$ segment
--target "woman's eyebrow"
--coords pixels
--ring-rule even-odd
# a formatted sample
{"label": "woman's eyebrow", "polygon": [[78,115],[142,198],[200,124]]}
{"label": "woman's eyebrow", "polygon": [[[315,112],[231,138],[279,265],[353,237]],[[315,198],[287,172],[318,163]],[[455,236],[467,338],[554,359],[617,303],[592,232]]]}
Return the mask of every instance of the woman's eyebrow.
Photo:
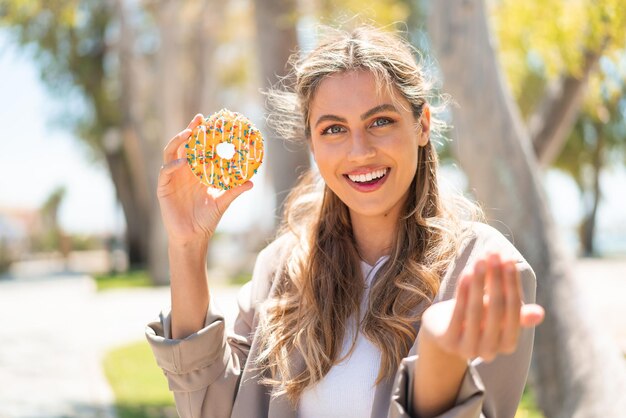
{"label": "woman's eyebrow", "polygon": [[360,116],[361,120],[364,120],[379,112],[386,111],[391,111],[397,113],[399,113],[397,109],[391,104],[382,104],[371,109]]}
{"label": "woman's eyebrow", "polygon": [[[391,104],[383,104],[375,107],[369,110],[360,116],[361,120],[364,120],[379,112],[386,111],[391,111],[397,113],[399,113],[395,106]],[[326,114],[319,117],[315,124],[315,128],[321,123],[325,121],[333,121],[338,122],[347,123],[347,119],[334,115]]]}
{"label": "woman's eyebrow", "polygon": [[315,124],[315,128],[316,127],[321,123],[325,121],[334,121],[338,122],[347,123],[346,119],[335,115],[325,114],[327,115],[323,115],[318,118]]}

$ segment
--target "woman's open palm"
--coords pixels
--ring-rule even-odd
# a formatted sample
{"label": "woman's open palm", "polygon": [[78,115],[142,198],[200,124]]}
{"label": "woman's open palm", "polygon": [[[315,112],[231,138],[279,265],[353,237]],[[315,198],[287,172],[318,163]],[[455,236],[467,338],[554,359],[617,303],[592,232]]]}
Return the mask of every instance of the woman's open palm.
{"label": "woman's open palm", "polygon": [[187,166],[184,145],[189,139],[194,128],[201,124],[203,116],[199,114],[192,119],[187,128],[171,139],[164,149],[163,154],[163,165],[159,174],[157,192],[162,217],[170,241],[187,242],[200,239],[209,239],[214,232],[224,212],[236,197],[253,187],[249,181],[238,187],[225,191],[208,187],[199,181]]}
{"label": "woman's open palm", "polygon": [[426,333],[425,337],[445,351],[467,359],[479,357],[486,361],[491,361],[499,354],[510,354],[516,350],[520,328],[538,325],[544,318],[543,308],[535,304],[523,304],[520,277],[514,261],[502,261],[498,255],[493,254],[477,261],[473,269],[464,272],[459,280],[455,299],[434,304],[424,312],[421,329]]}

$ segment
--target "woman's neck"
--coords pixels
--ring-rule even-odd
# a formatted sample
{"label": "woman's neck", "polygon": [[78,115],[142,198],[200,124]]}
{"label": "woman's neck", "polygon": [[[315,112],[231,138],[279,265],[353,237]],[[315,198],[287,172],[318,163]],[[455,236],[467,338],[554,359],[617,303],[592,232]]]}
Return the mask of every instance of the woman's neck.
{"label": "woman's neck", "polygon": [[383,256],[390,254],[400,213],[390,213],[378,216],[364,216],[350,211],[353,232],[360,257],[368,264],[373,265]]}

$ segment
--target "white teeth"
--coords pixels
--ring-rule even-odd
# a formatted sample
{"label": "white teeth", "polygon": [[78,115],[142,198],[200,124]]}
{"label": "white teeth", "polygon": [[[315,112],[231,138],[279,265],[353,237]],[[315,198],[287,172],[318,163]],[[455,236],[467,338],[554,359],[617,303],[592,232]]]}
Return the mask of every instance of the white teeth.
{"label": "white teeth", "polygon": [[370,172],[366,174],[352,175],[348,175],[349,179],[354,182],[365,182],[380,178],[384,176],[387,172],[387,171],[386,167],[385,169],[381,169]]}

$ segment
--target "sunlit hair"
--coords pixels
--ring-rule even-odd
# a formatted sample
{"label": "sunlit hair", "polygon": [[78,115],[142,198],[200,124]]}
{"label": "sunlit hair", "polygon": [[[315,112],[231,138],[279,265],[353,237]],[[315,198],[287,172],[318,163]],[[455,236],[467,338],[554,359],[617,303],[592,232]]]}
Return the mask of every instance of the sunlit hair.
{"label": "sunlit hair", "polygon": [[[360,258],[355,242],[348,208],[320,179],[316,173],[312,172],[302,178],[287,200],[280,234],[291,234],[293,243],[272,297],[265,302],[260,324],[261,350],[257,365],[264,371],[264,382],[272,386],[274,395],[285,394],[296,404],[304,388],[321,380],[333,366],[343,360],[340,356],[348,324],[361,316],[360,305],[365,288],[359,262]],[[458,215],[458,206],[445,203],[440,196],[437,178],[438,159],[433,142],[419,148],[416,172],[398,223],[388,261],[379,270],[370,290],[367,309],[359,326],[364,335],[378,347],[382,354],[377,383],[394,374],[402,358],[406,356],[416,337],[415,323],[436,295],[443,275],[458,250],[463,228]],[[328,75],[363,70],[373,73],[380,88],[385,88],[396,97],[400,94],[409,104],[417,124],[433,88],[408,43],[398,36],[369,27],[361,27],[350,32],[337,32],[310,53],[293,61],[293,87],[269,91],[268,98],[272,112],[270,116],[274,129],[289,140],[310,141],[309,108],[320,84]],[[289,356],[298,351],[304,359],[304,368],[296,371]],[[464,207],[472,217],[475,208],[467,201]],[[435,116],[432,130],[440,128]],[[353,349],[357,336],[355,332],[351,343]]]}

